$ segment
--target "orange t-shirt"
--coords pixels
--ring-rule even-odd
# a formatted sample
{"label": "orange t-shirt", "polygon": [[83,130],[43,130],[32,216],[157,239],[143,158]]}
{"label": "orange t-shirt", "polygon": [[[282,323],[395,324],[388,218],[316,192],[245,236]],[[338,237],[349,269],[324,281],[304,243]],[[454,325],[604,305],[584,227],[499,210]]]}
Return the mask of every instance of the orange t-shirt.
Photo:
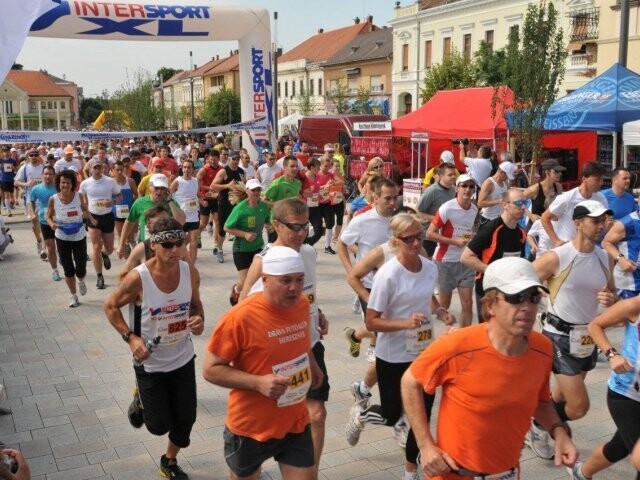
{"label": "orange t-shirt", "polygon": [[306,402],[306,391],[300,390],[304,386],[309,387],[311,383],[311,373],[309,369],[310,339],[309,302],[302,295],[295,306],[285,309],[274,307],[265,298],[263,293],[259,292],[247,298],[229,311],[222,317],[212,334],[206,349],[217,356],[232,363],[233,368],[256,375],[264,375],[277,372],[291,377],[291,384],[287,392],[278,400],[270,399],[255,391],[231,388],[228,401],[226,425],[233,434],[249,437],[262,442],[271,439],[281,439],[288,433],[301,433],[310,422]]}
{"label": "orange t-shirt", "polygon": [[[441,337],[426,348],[410,367],[412,373],[427,393],[433,394],[438,386],[442,386],[442,396],[437,423],[437,444],[455,460],[459,466],[472,471],[491,474],[503,472],[518,465],[524,437],[530,426],[530,421],[540,401],[551,401],[549,379],[552,366],[553,354],[551,341],[536,331],[528,335],[529,349],[520,357],[509,357],[500,353],[492,346],[488,337],[487,323],[462,329]],[[431,480],[460,479],[457,474],[444,474]]]}

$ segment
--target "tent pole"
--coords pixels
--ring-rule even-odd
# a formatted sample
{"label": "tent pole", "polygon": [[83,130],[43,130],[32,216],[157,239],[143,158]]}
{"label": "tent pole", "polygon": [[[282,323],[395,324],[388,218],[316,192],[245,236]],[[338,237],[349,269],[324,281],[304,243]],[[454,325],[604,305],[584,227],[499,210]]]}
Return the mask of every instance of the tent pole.
{"label": "tent pole", "polygon": [[613,135],[613,150],[612,169],[613,169],[617,168],[618,164],[617,157],[617,148],[618,132],[614,130]]}

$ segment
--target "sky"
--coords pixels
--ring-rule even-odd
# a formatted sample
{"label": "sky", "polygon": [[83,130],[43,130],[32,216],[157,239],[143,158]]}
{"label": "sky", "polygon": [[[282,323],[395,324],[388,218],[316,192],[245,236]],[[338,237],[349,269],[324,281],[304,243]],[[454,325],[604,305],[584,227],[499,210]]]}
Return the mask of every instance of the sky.
{"label": "sky", "polygon": [[[189,52],[193,51],[193,64],[202,65],[216,55],[228,56],[231,49],[237,49],[237,42],[140,42],[76,40],[28,37],[16,61],[27,70],[43,69],[56,76],[73,81],[84,90],[84,97],[99,96],[105,89],[111,93],[127,82],[140,67],[154,75],[161,66],[188,70],[190,66]],[[171,3],[183,5],[226,5],[268,8],[273,20],[273,12],[278,11],[277,28],[272,20],[272,36],[277,31],[277,43],[285,52],[316,33],[319,28],[330,30],[353,24],[355,16],[363,20],[369,15],[373,15],[375,24],[382,27],[393,17],[394,0],[237,0],[233,2],[213,0],[177,0]],[[402,4],[411,3],[406,0]]]}

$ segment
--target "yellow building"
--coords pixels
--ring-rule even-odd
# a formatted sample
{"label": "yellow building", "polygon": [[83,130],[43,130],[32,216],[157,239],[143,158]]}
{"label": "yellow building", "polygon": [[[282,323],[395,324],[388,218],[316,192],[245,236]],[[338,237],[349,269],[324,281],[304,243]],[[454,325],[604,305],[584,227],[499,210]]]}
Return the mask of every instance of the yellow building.
{"label": "yellow building", "polygon": [[[597,41],[597,55],[594,60],[598,74],[603,72],[619,60],[619,41],[621,12],[619,0],[596,0],[595,5],[599,10],[599,35]],[[630,0],[629,23],[629,33],[627,59],[627,68],[640,74],[640,11],[639,2]]]}

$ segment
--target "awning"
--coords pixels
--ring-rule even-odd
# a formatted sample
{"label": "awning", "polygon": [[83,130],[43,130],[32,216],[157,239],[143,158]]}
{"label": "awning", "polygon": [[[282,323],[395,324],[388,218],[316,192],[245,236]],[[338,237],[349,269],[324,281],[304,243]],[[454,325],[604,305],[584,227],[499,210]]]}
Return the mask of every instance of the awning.
{"label": "awning", "polygon": [[572,51],[582,50],[584,47],[585,43],[581,41],[573,41],[575,42],[570,42],[567,47],[567,51],[571,52]]}

